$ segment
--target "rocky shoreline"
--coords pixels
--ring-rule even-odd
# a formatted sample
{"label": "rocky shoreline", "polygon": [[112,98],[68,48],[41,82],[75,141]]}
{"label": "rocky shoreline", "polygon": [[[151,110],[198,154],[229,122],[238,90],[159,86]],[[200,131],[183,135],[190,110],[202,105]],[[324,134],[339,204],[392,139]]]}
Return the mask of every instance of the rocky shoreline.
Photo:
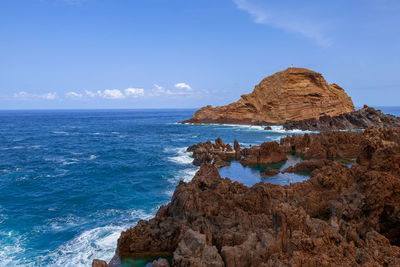
{"label": "rocky shoreline", "polygon": [[[161,260],[154,261],[153,266],[299,266],[350,266],[400,266],[400,130],[396,128],[382,128],[370,127],[363,132],[324,132],[282,138],[280,143],[270,142],[243,150],[236,141],[233,149],[218,138],[214,144],[210,142],[201,143],[189,148],[194,154],[194,163],[201,166],[192,181],[179,183],[169,204],[161,207],[154,218],[148,221],[139,221],[137,225],[121,233],[114,259],[109,263],[97,260],[93,262],[93,266],[118,266],[121,258],[129,257],[138,258],[148,257]],[[260,182],[251,187],[220,177],[217,167],[230,160],[240,160],[243,165],[262,164],[284,160],[286,153],[302,154],[307,160],[285,170],[285,172],[312,171],[310,179],[286,186]],[[353,160],[351,168],[333,159]]]}

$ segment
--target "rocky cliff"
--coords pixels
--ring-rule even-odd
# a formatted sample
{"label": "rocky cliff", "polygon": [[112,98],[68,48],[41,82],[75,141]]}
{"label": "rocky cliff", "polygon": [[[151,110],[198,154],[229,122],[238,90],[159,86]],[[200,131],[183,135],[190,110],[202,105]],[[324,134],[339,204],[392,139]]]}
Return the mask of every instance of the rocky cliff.
{"label": "rocky cliff", "polygon": [[281,124],[287,121],[295,121],[313,118],[318,118],[325,115],[335,116],[355,110],[351,99],[341,87],[335,84],[328,84],[321,74],[304,68],[289,68],[283,71],[278,72],[262,80],[254,89],[252,93],[246,95],[242,95],[240,100],[225,106],[219,106],[214,108],[210,106],[204,107],[197,111],[193,117],[184,123],[226,123],[249,124]]}

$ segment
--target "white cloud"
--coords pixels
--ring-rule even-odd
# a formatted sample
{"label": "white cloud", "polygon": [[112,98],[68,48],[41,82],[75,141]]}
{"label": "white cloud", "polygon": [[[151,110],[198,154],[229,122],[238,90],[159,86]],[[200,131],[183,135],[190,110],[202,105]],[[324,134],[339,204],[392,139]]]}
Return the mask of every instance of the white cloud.
{"label": "white cloud", "polygon": [[285,31],[297,33],[302,35],[317,42],[320,46],[327,47],[331,46],[331,40],[323,34],[321,23],[320,21],[312,21],[310,17],[300,16],[298,15],[302,13],[294,9],[291,10],[287,8],[284,11],[270,5],[261,5],[254,2],[254,0],[233,0],[238,8],[247,12],[251,15],[254,23],[262,24],[285,30]]}
{"label": "white cloud", "polygon": [[42,99],[51,100],[58,99],[62,100],[63,98],[68,99],[77,99],[100,98],[114,100],[119,100],[129,98],[147,97],[162,96],[169,96],[173,97],[177,96],[193,96],[203,94],[205,90],[194,90],[189,84],[183,82],[177,83],[171,89],[167,89],[160,85],[154,83],[153,88],[149,89],[137,88],[131,87],[123,90],[117,89],[110,89],[93,91],[89,90],[79,91],[71,91],[64,93],[62,97],[58,97],[57,93],[51,92],[44,94],[32,94],[25,91],[21,91],[12,95],[16,98],[25,99]]}
{"label": "white cloud", "polygon": [[181,82],[183,83],[178,83],[173,86],[177,89],[192,90],[192,89],[188,84]]}
{"label": "white cloud", "polygon": [[79,93],[77,93],[72,91],[67,93],[64,95],[68,98],[79,98],[83,97],[83,94]]}
{"label": "white cloud", "polygon": [[13,97],[14,96],[16,98],[26,98],[30,97],[30,94],[25,91],[21,91],[17,93],[14,93]]}
{"label": "white cloud", "polygon": [[140,88],[129,88],[125,89],[125,95],[128,97],[135,97],[144,96],[144,89]]}
{"label": "white cloud", "polygon": [[12,95],[16,98],[27,99],[40,99],[53,100],[57,98],[57,94],[53,92],[51,92],[43,94],[32,94],[25,91],[21,91],[17,93],[15,93]]}
{"label": "white cloud", "polygon": [[57,98],[57,94],[55,93],[49,93],[42,95],[43,98],[47,100],[53,100]]}
{"label": "white cloud", "polygon": [[[111,99],[122,99],[126,97],[124,95],[120,90],[116,89],[107,89],[103,91],[102,95],[104,98]],[[99,91],[98,92],[99,94]]]}
{"label": "white cloud", "polygon": [[85,90],[85,92],[86,96],[91,97],[96,97],[96,93],[93,92],[89,90]]}

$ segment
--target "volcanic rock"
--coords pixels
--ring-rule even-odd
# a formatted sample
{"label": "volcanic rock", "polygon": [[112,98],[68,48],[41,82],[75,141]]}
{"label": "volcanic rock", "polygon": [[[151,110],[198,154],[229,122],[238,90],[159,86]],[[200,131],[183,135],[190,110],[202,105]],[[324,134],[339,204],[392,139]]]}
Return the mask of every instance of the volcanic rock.
{"label": "volcanic rock", "polygon": [[247,187],[228,178],[222,179],[216,167],[204,162],[193,179],[187,183],[181,181],[177,187],[169,204],[161,207],[154,218],[148,221],[140,220],[135,227],[121,233],[118,243],[117,254],[121,257],[147,254],[172,256],[172,266],[400,266],[400,129],[383,129],[370,127],[362,133],[354,132],[343,132],[337,136],[321,132],[321,137],[310,135],[305,138],[295,138],[294,149],[298,145],[300,150],[310,147],[314,141],[321,146],[336,142],[344,141],[348,145],[352,141],[359,147],[351,153],[357,153],[354,166],[348,167],[338,162],[332,162],[313,171],[309,180],[287,186],[260,183]]}
{"label": "volcanic rock", "polygon": [[[355,164],[350,168],[336,162],[315,170],[307,181],[286,186],[259,183],[249,188],[241,184],[220,178],[217,168],[204,163],[190,183],[180,182],[169,205],[161,207],[155,218],[149,221],[140,221],[137,226],[122,233],[118,243],[118,252],[122,255],[148,252],[173,254],[173,266],[188,266],[195,263],[202,267],[212,262],[216,266],[275,266],[279,265],[304,266],[334,265],[339,266],[367,265],[372,266],[382,265],[395,266],[400,264],[400,210],[400,182],[398,161],[388,162],[382,150],[397,156],[400,152],[400,130],[368,128],[360,138],[359,133],[347,133],[358,136],[350,140],[357,140],[360,147],[359,164]],[[383,160],[390,164],[381,165],[376,163]]]}
{"label": "volcanic rock", "polygon": [[92,262],[92,267],[108,267],[109,265],[104,260],[94,259]]}
{"label": "volcanic rock", "polygon": [[354,111],[354,107],[351,99],[342,88],[335,84],[328,84],[321,74],[304,68],[289,68],[283,71],[278,72],[262,80],[254,89],[252,93],[246,95],[242,95],[240,100],[225,106],[219,106],[214,108],[211,106],[204,107],[197,111],[192,118],[183,123],[225,123],[248,124],[282,124],[288,121],[295,121],[313,118],[318,118],[325,115],[332,116],[336,116],[345,113]]}
{"label": "volcanic rock", "polygon": [[170,267],[170,266],[169,262],[165,259],[161,258],[161,259],[156,260],[158,261],[153,261],[152,266],[153,267]]}
{"label": "volcanic rock", "polygon": [[258,165],[264,165],[272,163],[276,163],[282,161],[287,160],[286,154],[281,148],[277,142],[265,142],[259,146],[254,146],[250,148],[245,148],[242,153],[244,157],[240,161],[241,164],[245,166]]}
{"label": "volcanic rock", "polygon": [[323,159],[312,159],[310,160],[306,160],[302,162],[298,163],[294,166],[290,166],[282,171],[282,173],[286,173],[291,172],[291,173],[296,172],[310,172],[316,169],[322,168],[323,167],[332,163],[332,161]]}
{"label": "volcanic rock", "polygon": [[308,159],[323,159],[336,158],[354,160],[356,159],[360,152],[360,144],[362,137],[362,132],[357,132],[330,131],[326,132],[309,134],[288,136],[280,140],[281,149],[288,153],[302,154]]}
{"label": "volcanic rock", "polygon": [[280,173],[280,171],[276,169],[271,168],[267,168],[265,171],[260,173],[261,176],[265,176],[267,177],[276,175]]}
{"label": "volcanic rock", "polygon": [[380,111],[368,106],[364,105],[363,108],[356,111],[351,112],[342,114],[337,116],[330,116],[326,115],[318,118],[314,118],[297,121],[289,121],[283,124],[283,128],[287,130],[291,130],[296,129],[316,131],[329,130],[358,129],[364,129],[373,126],[384,128],[391,128],[395,127],[400,128],[400,118],[389,114],[385,114]]}

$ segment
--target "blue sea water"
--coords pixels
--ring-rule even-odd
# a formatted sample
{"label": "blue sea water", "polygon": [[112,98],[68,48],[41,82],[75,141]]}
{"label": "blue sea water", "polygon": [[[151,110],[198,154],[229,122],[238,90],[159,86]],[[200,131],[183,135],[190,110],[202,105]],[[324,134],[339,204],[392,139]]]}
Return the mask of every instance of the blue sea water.
{"label": "blue sea water", "polygon": [[[187,146],[218,137],[231,143],[237,138],[243,145],[258,144],[267,141],[277,141],[287,134],[302,132],[285,132],[279,126],[268,132],[257,126],[213,125],[183,125],[175,123],[193,116],[194,110],[111,110],[76,111],[0,111],[0,266],[89,266],[93,258],[111,260],[120,232],[134,225],[140,219],[149,219],[155,214],[159,206],[168,203],[179,180],[190,181],[197,169],[191,163],[190,154],[185,151]],[[244,180],[245,185],[258,182],[259,177],[251,170],[241,169],[234,162],[232,168],[221,170],[221,174],[253,172],[255,181]],[[400,115],[400,108],[380,108],[385,112]],[[268,182],[286,183],[278,178],[263,179]]]}

